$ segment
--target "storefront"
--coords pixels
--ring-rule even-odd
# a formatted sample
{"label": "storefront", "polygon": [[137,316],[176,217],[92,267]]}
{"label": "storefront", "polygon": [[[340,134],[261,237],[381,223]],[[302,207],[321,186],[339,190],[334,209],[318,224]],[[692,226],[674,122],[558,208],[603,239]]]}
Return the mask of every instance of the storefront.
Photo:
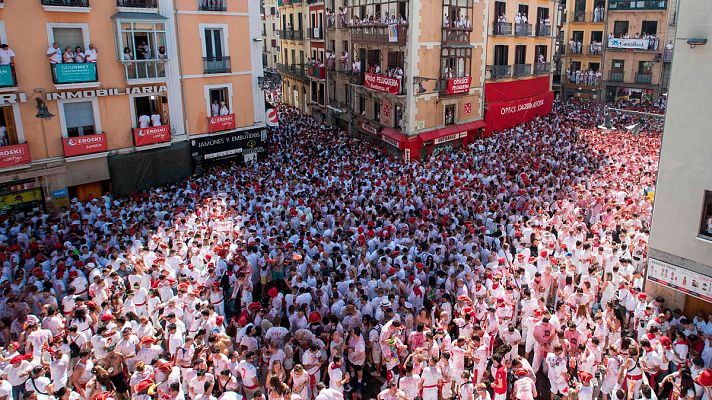
{"label": "storefront", "polygon": [[407,136],[399,131],[389,128],[384,128],[379,131],[380,135],[380,141],[379,145],[387,152],[397,158],[407,161],[415,159],[424,159],[430,156],[454,150],[470,143],[483,135],[485,123],[481,120],[461,124],[451,125],[444,128],[437,129],[422,133],[416,136]]}
{"label": "storefront", "polygon": [[486,130],[487,134],[497,131],[510,128],[532,120],[541,116],[548,115],[551,111],[554,95],[550,88],[549,76],[538,78],[497,83],[486,83],[485,90],[486,111],[485,116]]}
{"label": "storefront", "polygon": [[229,162],[246,163],[261,159],[267,155],[267,131],[264,127],[250,130],[230,132],[224,134],[198,138],[194,138],[190,140],[192,166],[195,173],[204,172],[206,168],[216,164]]}
{"label": "storefront", "polygon": [[44,210],[43,191],[39,180],[35,179],[23,179],[15,182],[0,184],[0,214],[17,219],[22,219],[28,217],[31,213]]}

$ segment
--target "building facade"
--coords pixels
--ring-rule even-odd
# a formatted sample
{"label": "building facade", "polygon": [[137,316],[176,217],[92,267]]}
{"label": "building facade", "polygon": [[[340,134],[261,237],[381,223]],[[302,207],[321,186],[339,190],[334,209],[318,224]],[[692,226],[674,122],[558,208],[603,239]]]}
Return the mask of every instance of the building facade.
{"label": "building facade", "polygon": [[39,209],[51,211],[67,205],[71,198],[87,199],[101,195],[110,190],[120,194],[152,185],[166,183],[191,173],[191,143],[195,138],[264,127],[264,105],[256,87],[262,68],[259,43],[249,38],[260,37],[259,6],[251,3],[223,0],[5,0],[0,9],[0,42],[8,44],[15,54],[10,63],[0,65],[0,95],[3,111],[0,124],[7,132],[6,146],[0,147],[0,191],[2,212],[21,213]]}
{"label": "building facade", "polygon": [[603,77],[602,61],[606,35],[606,0],[568,0],[566,10],[566,23],[564,27],[564,39],[560,48],[562,62],[561,71],[561,86],[564,98],[576,97],[600,100]]}
{"label": "building facade", "polygon": [[280,62],[278,66],[278,71],[282,79],[282,101],[287,105],[293,106],[305,113],[309,114],[312,107],[308,107],[310,82],[307,72],[307,65],[310,55],[309,34],[308,30],[309,16],[309,6],[306,0],[278,0],[280,20],[279,30],[280,44]]}
{"label": "building facade", "polygon": [[262,37],[263,41],[262,58],[263,68],[266,76],[277,72],[277,66],[279,62],[280,47],[279,40],[279,10],[276,0],[262,0]]}
{"label": "building facade", "polygon": [[712,307],[712,211],[712,172],[709,168],[709,161],[712,157],[712,149],[709,145],[709,127],[712,122],[712,115],[708,110],[709,94],[712,90],[712,80],[693,78],[712,75],[712,67],[708,61],[712,55],[712,44],[706,41],[712,38],[712,26],[708,22],[709,3],[703,0],[679,1],[677,36],[667,36],[676,44],[657,180],[652,224],[648,254],[649,261],[646,283],[646,291],[664,296],[667,300],[665,308],[681,308],[690,317],[700,310],[706,315]]}
{"label": "building facade", "polygon": [[487,41],[485,97],[487,112],[485,117],[488,131],[498,130],[508,128],[531,119],[537,115],[543,115],[549,113],[554,96],[551,87],[551,78],[558,10],[557,2],[550,0],[508,1],[490,0],[486,26],[488,37]]}

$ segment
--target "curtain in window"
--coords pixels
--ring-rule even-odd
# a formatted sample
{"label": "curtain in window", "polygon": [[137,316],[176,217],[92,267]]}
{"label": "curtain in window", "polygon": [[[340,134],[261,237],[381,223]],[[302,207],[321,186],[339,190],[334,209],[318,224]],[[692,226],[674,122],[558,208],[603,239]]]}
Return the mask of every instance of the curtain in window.
{"label": "curtain in window", "polygon": [[63,50],[67,47],[71,47],[72,51],[78,46],[84,48],[83,37],[81,28],[53,28],[54,41],[58,42],[61,49]]}
{"label": "curtain in window", "polygon": [[69,136],[82,136],[95,133],[94,126],[94,120],[93,107],[91,102],[76,102],[72,103],[64,103],[64,109],[65,119],[67,130]]}

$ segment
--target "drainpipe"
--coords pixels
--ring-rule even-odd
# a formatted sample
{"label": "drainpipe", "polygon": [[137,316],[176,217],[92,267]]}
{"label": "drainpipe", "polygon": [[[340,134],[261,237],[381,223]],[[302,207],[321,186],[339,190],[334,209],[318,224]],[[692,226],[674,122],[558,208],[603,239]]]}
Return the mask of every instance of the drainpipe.
{"label": "drainpipe", "polygon": [[189,135],[190,133],[188,129],[187,118],[186,99],[185,92],[183,75],[182,54],[180,42],[180,33],[178,19],[178,10],[176,4],[176,0],[173,0],[174,26],[175,28],[176,44],[178,52],[177,56],[179,68],[179,76],[181,96],[181,105],[183,113],[183,122],[185,135],[187,140],[189,140]]}

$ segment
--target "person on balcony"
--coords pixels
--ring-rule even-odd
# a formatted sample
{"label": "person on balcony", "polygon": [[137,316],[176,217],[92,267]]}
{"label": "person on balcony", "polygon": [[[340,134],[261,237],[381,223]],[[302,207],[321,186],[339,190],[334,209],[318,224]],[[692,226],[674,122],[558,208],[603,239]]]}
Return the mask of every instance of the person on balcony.
{"label": "person on balcony", "polygon": [[211,116],[213,116],[214,117],[219,115],[220,113],[220,106],[217,100],[213,100],[213,101],[211,104]]}
{"label": "person on balcony", "polygon": [[158,59],[161,60],[168,60],[167,53],[165,46],[160,46],[158,50]]}
{"label": "person on balcony", "polygon": [[158,111],[156,110],[155,110],[150,117],[151,121],[151,125],[155,127],[163,125],[162,124],[162,118]]}
{"label": "person on balcony", "polygon": [[90,43],[88,48],[85,52],[86,62],[95,63],[97,62],[98,56],[98,50],[94,45]]}
{"label": "person on balcony", "polygon": [[14,65],[14,60],[15,54],[13,50],[6,44],[0,44],[0,65]]}
{"label": "person on balcony", "polygon": [[74,63],[75,61],[74,57],[74,53],[72,52],[71,47],[67,46],[63,54],[63,58],[62,62],[65,63]]}
{"label": "person on balcony", "polygon": [[57,42],[54,42],[48,49],[46,53],[49,60],[51,64],[58,64],[62,62],[62,52]]}
{"label": "person on balcony", "polygon": [[148,116],[150,115],[144,114],[143,114],[139,116],[139,128],[148,128],[150,125],[151,121],[151,117]]}
{"label": "person on balcony", "polygon": [[86,58],[85,54],[80,46],[75,47],[74,56],[74,62],[77,63],[84,63],[86,59]]}
{"label": "person on balcony", "polygon": [[230,114],[230,112],[227,106],[225,101],[221,101],[220,104],[221,105],[220,112],[220,116],[224,116]]}

